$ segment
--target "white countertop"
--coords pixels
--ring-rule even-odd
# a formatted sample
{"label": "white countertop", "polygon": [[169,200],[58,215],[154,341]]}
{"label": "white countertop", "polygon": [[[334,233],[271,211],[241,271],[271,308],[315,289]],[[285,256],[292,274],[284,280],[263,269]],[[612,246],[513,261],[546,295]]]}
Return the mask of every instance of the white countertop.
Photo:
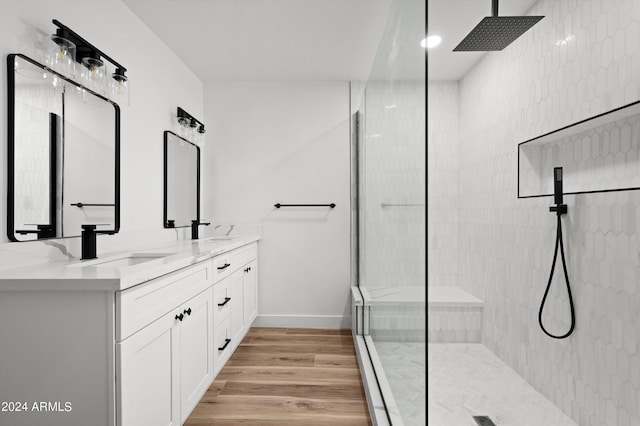
{"label": "white countertop", "polygon": [[[51,262],[44,264],[0,271],[0,291],[116,291],[125,289],[224,253],[259,240],[259,235],[242,235],[223,238],[217,237],[204,238],[197,240],[183,240],[146,249],[136,250],[131,252],[111,253],[92,260],[79,260]],[[168,254],[168,255],[130,266],[109,265],[104,263],[133,255],[139,257],[145,254]]]}

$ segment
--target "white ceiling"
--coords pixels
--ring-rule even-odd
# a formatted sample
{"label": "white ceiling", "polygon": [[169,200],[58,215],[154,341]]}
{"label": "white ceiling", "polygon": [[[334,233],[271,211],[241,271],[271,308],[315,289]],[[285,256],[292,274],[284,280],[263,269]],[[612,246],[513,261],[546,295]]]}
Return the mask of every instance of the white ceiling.
{"label": "white ceiling", "polygon": [[[485,53],[481,52],[456,52],[452,51],[483,18],[491,15],[491,0],[428,0],[428,29],[430,35],[435,34],[442,36],[442,41],[440,45],[428,50],[428,80],[458,80],[464,76]],[[499,5],[498,16],[511,16],[524,15],[535,4],[537,0],[500,0]]]}
{"label": "white ceiling", "polygon": [[203,82],[215,80],[366,80],[374,59],[379,40],[384,30],[391,0],[122,0]]}

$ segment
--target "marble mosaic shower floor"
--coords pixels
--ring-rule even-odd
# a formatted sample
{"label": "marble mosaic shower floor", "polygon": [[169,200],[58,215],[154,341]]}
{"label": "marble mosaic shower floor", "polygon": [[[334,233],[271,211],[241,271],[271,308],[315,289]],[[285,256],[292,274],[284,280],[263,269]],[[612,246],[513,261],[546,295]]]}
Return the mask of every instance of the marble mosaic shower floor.
{"label": "marble mosaic shower floor", "polygon": [[478,415],[489,416],[497,426],[576,426],[575,422],[530,385],[482,344],[450,343],[429,343],[427,349],[428,357],[428,426],[478,426],[471,416]]}
{"label": "marble mosaic shower floor", "polygon": [[397,342],[375,341],[375,347],[383,367],[384,371],[405,426],[425,426],[425,403],[426,395],[425,378],[426,374],[425,365],[425,342]]}

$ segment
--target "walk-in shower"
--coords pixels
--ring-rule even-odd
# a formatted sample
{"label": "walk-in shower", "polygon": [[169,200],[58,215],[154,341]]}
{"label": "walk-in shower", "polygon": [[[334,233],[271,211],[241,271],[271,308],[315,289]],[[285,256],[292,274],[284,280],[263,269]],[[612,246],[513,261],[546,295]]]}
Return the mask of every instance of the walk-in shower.
{"label": "walk-in shower", "polygon": [[426,141],[425,50],[420,44],[425,36],[425,2],[421,0],[394,0],[391,4],[386,28],[378,47],[374,63],[367,82],[352,82],[351,99],[352,121],[352,228],[354,300],[357,304],[353,324],[361,369],[369,373],[365,379],[368,397],[375,424],[422,425],[426,422],[426,308],[426,269],[425,265],[426,251]]}

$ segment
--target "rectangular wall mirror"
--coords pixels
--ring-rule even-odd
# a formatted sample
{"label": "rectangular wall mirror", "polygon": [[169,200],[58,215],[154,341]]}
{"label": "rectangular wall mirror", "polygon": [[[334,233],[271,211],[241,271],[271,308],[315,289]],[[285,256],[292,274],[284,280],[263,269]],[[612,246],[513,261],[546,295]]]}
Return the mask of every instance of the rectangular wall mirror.
{"label": "rectangular wall mirror", "polygon": [[11,54],[7,56],[8,74],[8,199],[7,211],[8,237],[11,241],[23,241],[80,236],[82,224],[97,224],[102,232],[116,233],[119,229],[119,178],[120,110],[117,104],[66,78],[21,54]]}
{"label": "rectangular wall mirror", "polygon": [[187,140],[170,131],[164,131],[164,228],[190,227],[193,220],[200,221],[200,148]]}

